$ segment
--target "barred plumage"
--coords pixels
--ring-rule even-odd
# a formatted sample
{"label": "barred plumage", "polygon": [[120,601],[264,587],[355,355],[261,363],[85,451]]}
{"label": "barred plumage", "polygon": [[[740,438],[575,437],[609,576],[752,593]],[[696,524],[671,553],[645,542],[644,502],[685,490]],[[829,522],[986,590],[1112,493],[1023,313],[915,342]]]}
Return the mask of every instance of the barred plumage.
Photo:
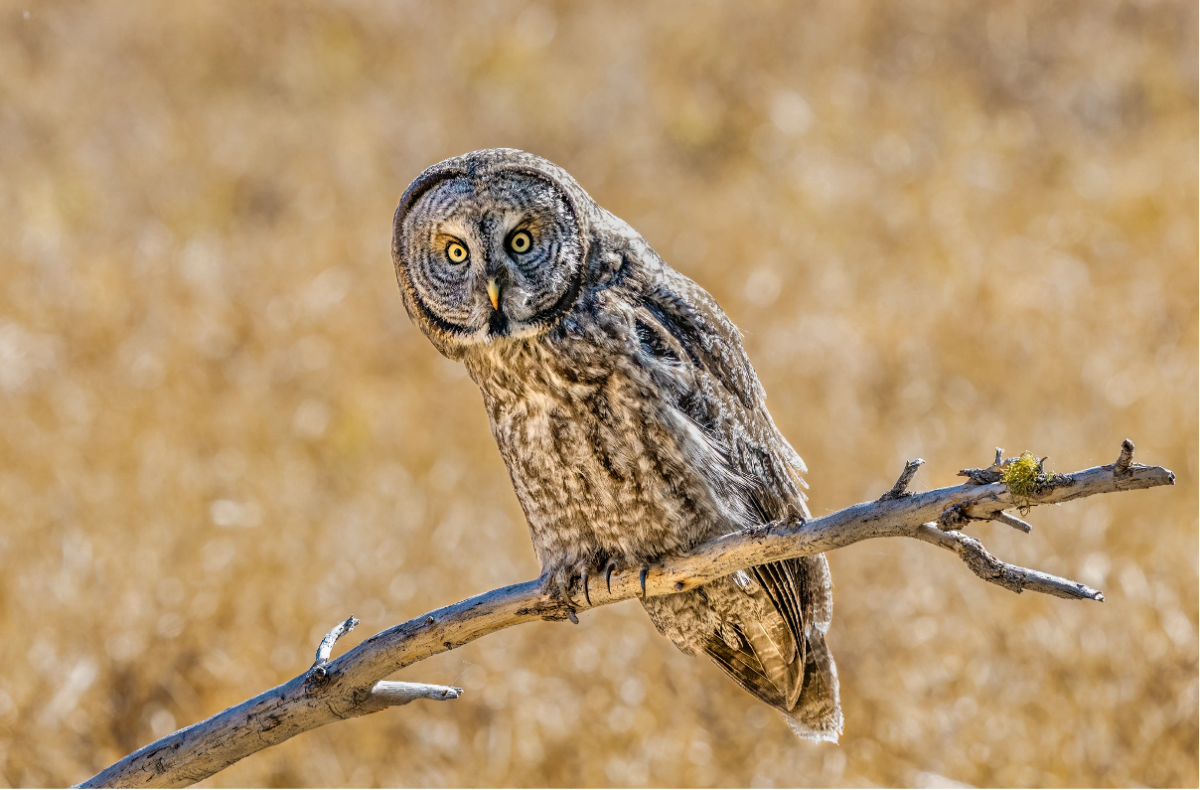
{"label": "barred plumage", "polygon": [[[487,149],[451,159],[427,169],[405,192],[395,215],[393,253],[406,311],[442,354],[462,361],[482,392],[494,435],[527,520],[546,584],[574,584],[585,568],[594,580],[609,561],[637,567],[716,536],[778,520],[807,517],[800,458],[774,425],[764,403],[765,395],[734,327],[708,292],[668,266],[633,228],[597,205],[566,171],[538,157],[510,149]],[[758,566],[687,592],[642,601],[657,628],[687,654],[704,653],[748,691],[781,711],[800,736],[835,741],[842,725],[835,665],[824,641],[832,606],[830,579],[824,555]]]}

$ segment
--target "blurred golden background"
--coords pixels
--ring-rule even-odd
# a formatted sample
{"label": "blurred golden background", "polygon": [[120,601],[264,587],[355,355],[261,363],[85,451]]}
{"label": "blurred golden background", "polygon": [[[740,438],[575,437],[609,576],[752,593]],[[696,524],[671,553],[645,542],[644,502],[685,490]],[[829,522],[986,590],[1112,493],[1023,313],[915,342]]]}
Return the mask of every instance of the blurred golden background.
{"label": "blurred golden background", "polygon": [[987,465],[996,446],[1048,456],[1060,472],[1113,461],[1125,436],[1137,442],[1138,460],[1174,468],[1179,485],[1034,511],[1032,536],[987,523],[972,528],[1003,559],[1074,577],[1106,591],[1103,605],[1011,593],[979,581],[945,551],[897,540],[859,544],[831,555],[837,607],[829,640],[839,663],[847,727],[840,746],[807,744],[708,663],[676,652],[633,601],[584,616],[580,627],[546,623],[515,628],[409,668],[400,678],[464,686],[466,695],[328,726],[246,759],[205,786],[853,785],[1197,785],[1197,10],[1195,2],[826,2],[820,3],[10,3],[0,8],[0,782],[21,786],[76,783],[134,748],[304,672],[323,632],[352,613],[364,622],[337,650],[434,607],[538,574],[528,536],[474,385],[430,346],[404,316],[389,255],[392,212],[404,187],[428,164],[476,148],[511,145],[563,164],[600,203],[629,221],[676,267],[710,290],[742,329],[777,423],[810,465],[811,505],[818,515],[882,494],[909,458],[925,457],[919,488],[954,484],[959,467]]}

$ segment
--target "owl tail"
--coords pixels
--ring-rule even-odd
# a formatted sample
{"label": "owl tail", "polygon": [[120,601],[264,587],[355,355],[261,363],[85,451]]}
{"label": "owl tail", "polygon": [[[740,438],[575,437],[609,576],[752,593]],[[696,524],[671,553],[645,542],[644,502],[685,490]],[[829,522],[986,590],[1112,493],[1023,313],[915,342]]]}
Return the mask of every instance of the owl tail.
{"label": "owl tail", "polygon": [[806,653],[805,676],[801,693],[794,707],[784,713],[784,717],[795,734],[802,738],[814,741],[827,741],[836,743],[843,729],[844,722],[840,706],[839,686],[836,665],[820,631],[812,629],[809,635]]}
{"label": "owl tail", "polygon": [[642,600],[658,630],[689,655],[703,653],[748,692],[780,711],[798,736],[815,741],[837,741],[843,725],[836,666],[824,639],[831,611],[831,595],[827,565],[822,555],[764,565],[712,582],[692,591]]}

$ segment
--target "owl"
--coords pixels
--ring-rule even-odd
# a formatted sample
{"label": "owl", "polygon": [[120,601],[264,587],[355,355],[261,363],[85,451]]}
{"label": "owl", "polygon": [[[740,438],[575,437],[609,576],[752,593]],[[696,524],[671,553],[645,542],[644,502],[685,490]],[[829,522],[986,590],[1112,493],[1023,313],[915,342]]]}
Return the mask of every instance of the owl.
{"label": "owl", "polygon": [[[535,155],[511,149],[487,149],[446,160],[424,171],[404,192],[394,217],[393,258],[405,308],[412,320],[443,356],[461,361],[481,392],[493,434],[529,526],[544,585],[571,605],[615,568],[634,570],[722,535],[807,516],[803,462],[774,424],[736,328],[708,292],[669,266],[632,227],[598,205],[565,170]],[[687,655],[705,655],[748,692],[781,712],[797,735],[814,740],[836,740],[842,728],[837,672],[825,638],[832,614],[831,582],[826,558],[817,555],[748,568],[690,591],[640,599],[656,628]]]}

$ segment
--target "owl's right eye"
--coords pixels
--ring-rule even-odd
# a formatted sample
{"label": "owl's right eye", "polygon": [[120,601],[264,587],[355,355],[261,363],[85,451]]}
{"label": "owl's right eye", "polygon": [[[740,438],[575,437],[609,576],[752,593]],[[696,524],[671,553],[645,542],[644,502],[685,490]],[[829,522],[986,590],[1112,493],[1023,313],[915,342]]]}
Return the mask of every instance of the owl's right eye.
{"label": "owl's right eye", "polygon": [[467,248],[459,242],[450,242],[446,248],[446,255],[450,262],[456,264],[460,264],[464,262],[468,259],[469,255]]}

